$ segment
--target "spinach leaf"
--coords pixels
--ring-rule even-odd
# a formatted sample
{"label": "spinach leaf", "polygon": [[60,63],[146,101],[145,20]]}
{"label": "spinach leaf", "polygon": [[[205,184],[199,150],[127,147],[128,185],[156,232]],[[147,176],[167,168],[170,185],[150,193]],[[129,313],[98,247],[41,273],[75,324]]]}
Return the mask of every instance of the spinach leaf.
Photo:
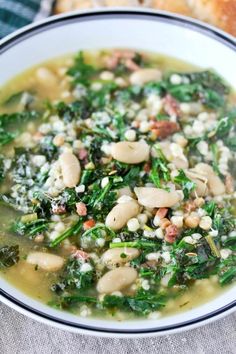
{"label": "spinach leaf", "polygon": [[155,148],[157,155],[154,159],[153,157],[152,160],[151,170],[149,174],[149,177],[154,184],[157,188],[162,188],[162,181],[166,182],[170,181],[170,172],[167,166],[168,163],[160,148],[159,150],[158,146],[157,145]]}
{"label": "spinach leaf", "polygon": [[6,145],[7,144],[14,140],[17,135],[18,135],[20,130],[20,126],[26,122],[30,120],[35,119],[39,116],[38,115],[35,111],[28,112],[30,111],[26,111],[24,112],[15,113],[7,114],[1,114],[0,117],[0,146]]}
{"label": "spinach leaf", "polygon": [[81,230],[82,228],[83,220],[82,218],[72,226],[65,231],[51,242],[49,246],[53,248],[59,245],[65,239],[78,234]]}
{"label": "spinach leaf", "polygon": [[26,236],[30,238],[31,239],[35,237],[35,236],[48,230],[49,224],[50,223],[48,220],[44,219],[38,219],[28,222],[22,222],[21,219],[15,222],[14,222],[11,228],[11,231],[21,236]]}
{"label": "spinach leaf", "polygon": [[0,268],[7,268],[15,265],[19,260],[19,246],[17,245],[13,246],[4,246],[0,247]]}
{"label": "spinach leaf", "polygon": [[120,297],[115,295],[105,295],[101,305],[105,308],[114,309],[132,310],[134,312],[140,315],[146,315],[153,311],[165,306],[167,298],[163,293],[152,293],[151,291],[139,290],[133,297],[129,296],[124,296]]}
{"label": "spinach leaf", "polygon": [[95,280],[95,274],[93,266],[88,262],[86,264],[92,269],[87,271],[83,271],[82,267],[84,262],[77,258],[73,257],[68,260],[64,268],[62,273],[59,278],[59,282],[52,285],[51,290],[59,295],[65,291],[70,291],[78,289],[86,289],[92,286]]}
{"label": "spinach leaf", "polygon": [[224,140],[225,145],[229,147],[230,150],[236,152],[236,136],[232,137],[230,137]]}
{"label": "spinach leaf", "polygon": [[218,270],[219,281],[221,285],[225,285],[231,283],[235,278],[236,280],[236,257],[234,254],[226,259],[222,260],[221,261],[219,265]]}
{"label": "spinach leaf", "polygon": [[73,77],[73,85],[80,84],[82,84],[86,86],[89,86],[90,82],[90,80],[94,75],[96,73],[96,69],[91,65],[90,65],[85,62],[84,56],[82,51],[80,51],[75,58],[74,63],[74,64],[67,72],[68,75]]}
{"label": "spinach leaf", "polygon": [[229,112],[222,118],[220,118],[214,131],[209,133],[208,136],[210,133],[210,137],[214,136],[218,138],[219,139],[223,138],[227,136],[234,125],[236,121],[236,109],[233,109],[233,110]]}
{"label": "spinach leaf", "polygon": [[182,79],[182,83],[177,85],[171,84],[170,79],[171,74],[168,74],[166,78],[167,84],[167,89],[171,95],[180,101],[183,102],[199,101],[206,105],[207,107],[215,109],[224,106],[225,102],[225,95],[229,93],[229,88],[224,82],[218,75],[211,71],[203,71],[205,72],[185,73],[177,73]]}
{"label": "spinach leaf", "polygon": [[150,251],[159,250],[160,248],[160,242],[155,242],[144,240],[135,240],[137,241],[119,242],[110,243],[110,248],[118,248],[129,247],[141,249],[149,249]]}

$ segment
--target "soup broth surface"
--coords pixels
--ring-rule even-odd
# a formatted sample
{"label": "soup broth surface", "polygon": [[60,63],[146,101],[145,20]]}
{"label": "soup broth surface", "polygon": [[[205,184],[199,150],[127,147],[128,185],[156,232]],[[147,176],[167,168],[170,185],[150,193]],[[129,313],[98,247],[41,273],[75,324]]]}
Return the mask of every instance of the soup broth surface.
{"label": "soup broth surface", "polygon": [[152,319],[193,308],[214,298],[234,284],[236,276],[235,177],[235,161],[236,141],[234,128],[236,119],[235,96],[233,89],[213,69],[202,70],[182,61],[156,54],[115,49],[110,51],[88,52],[54,59],[28,70],[6,84],[0,91],[0,272],[6,280],[30,296],[51,306],[83,316],[94,316],[123,320],[146,317]]}

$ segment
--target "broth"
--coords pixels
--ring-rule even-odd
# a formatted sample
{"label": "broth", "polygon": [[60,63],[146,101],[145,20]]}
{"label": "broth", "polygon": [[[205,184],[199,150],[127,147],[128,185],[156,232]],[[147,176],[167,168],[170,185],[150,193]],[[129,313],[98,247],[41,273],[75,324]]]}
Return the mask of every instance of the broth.
{"label": "broth", "polygon": [[[235,158],[234,126],[236,115],[232,106],[235,101],[233,90],[216,74],[209,70],[204,72],[190,64],[161,55],[114,50],[80,54],[51,60],[28,70],[6,84],[0,91],[0,146],[0,200],[0,269],[3,277],[28,295],[58,308],[75,312],[82,316],[97,316],[124,320],[144,316],[153,318],[191,309],[217,296],[234,281],[236,265],[235,244],[236,240],[233,169]],[[11,248],[19,245],[19,254]],[[48,254],[55,258],[47,258]]]}

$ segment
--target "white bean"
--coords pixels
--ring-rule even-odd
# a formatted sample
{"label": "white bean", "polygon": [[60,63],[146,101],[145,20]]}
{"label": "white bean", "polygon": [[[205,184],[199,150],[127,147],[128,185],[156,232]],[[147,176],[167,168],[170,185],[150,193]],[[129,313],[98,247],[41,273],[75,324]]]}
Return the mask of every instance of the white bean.
{"label": "white bean", "polygon": [[36,76],[40,84],[41,83],[43,85],[52,87],[53,86],[57,85],[57,79],[55,75],[47,68],[41,67],[42,68],[38,68],[36,72]]}
{"label": "white bean", "polygon": [[137,70],[131,74],[129,79],[131,84],[134,85],[139,85],[141,86],[148,82],[153,81],[160,81],[162,76],[161,72],[157,69],[149,68],[143,68],[145,69],[141,69]]}
{"label": "white bean", "polygon": [[132,268],[128,267],[121,267],[113,270],[111,270],[104,274],[99,280],[97,286],[97,291],[100,293],[111,293],[115,291],[119,291],[127,287],[133,283],[136,279],[138,275],[136,270]]}
{"label": "white bean", "polygon": [[[177,169],[183,169],[188,168],[188,161],[184,154],[180,154],[179,156],[174,156],[173,153],[170,148],[170,142],[160,142],[158,145],[161,149],[164,155],[167,160],[175,165]],[[155,148],[153,148],[152,151],[152,156],[157,157],[157,152]]]}
{"label": "white bean", "polygon": [[62,268],[63,264],[64,264],[64,260],[62,257],[52,254],[41,252],[32,252],[28,254],[26,261],[31,264],[36,265],[40,268],[46,271],[52,272],[57,271]]}
{"label": "white bean", "polygon": [[125,196],[123,195],[127,196],[130,196],[131,198],[133,194],[130,188],[131,187],[125,186],[127,187],[123,187],[117,190],[117,193],[118,197]]}
{"label": "white bean", "polygon": [[107,226],[114,230],[118,230],[125,226],[129,219],[138,215],[139,213],[139,208],[140,210],[138,203],[134,200],[132,200],[127,202],[118,204],[110,211],[106,218],[106,223],[105,221],[106,226]]}
{"label": "white bean", "polygon": [[63,180],[65,186],[70,188],[75,187],[78,183],[80,179],[81,168],[80,165],[79,161],[75,155],[73,153],[69,152],[65,152],[59,156],[59,162],[61,167]]}
{"label": "white bean", "polygon": [[150,149],[148,145],[145,141],[141,140],[142,141],[135,142],[131,142],[125,141],[119,142],[113,145],[112,146],[111,150],[111,154],[114,159],[119,161],[122,162],[130,164],[137,164],[142,162],[148,160],[149,156],[149,153]]}
{"label": "white bean", "polygon": [[113,248],[115,249],[110,249],[108,250],[102,255],[101,259],[104,264],[109,268],[112,268],[116,266],[121,266],[130,261],[138,257],[140,253],[138,249],[134,248]]}
{"label": "white bean", "polygon": [[213,169],[210,165],[204,163],[200,163],[195,166],[195,170],[206,175],[208,180],[208,185],[211,192],[214,196],[220,195],[224,194],[226,190],[225,187],[224,183],[221,180],[219,176],[217,176]]}
{"label": "white bean", "polygon": [[186,176],[192,180],[196,185],[196,187],[192,194],[193,196],[197,195],[198,197],[202,197],[207,195],[208,194],[208,190],[207,185],[208,180],[205,175],[198,173],[192,170],[186,170],[185,172]]}
{"label": "white bean", "polygon": [[134,191],[138,199],[139,204],[140,204],[146,207],[152,208],[159,207],[157,208],[166,207],[171,207],[177,203],[179,202],[180,198],[179,194],[175,191],[168,192],[168,191],[162,189],[150,187],[135,187]]}

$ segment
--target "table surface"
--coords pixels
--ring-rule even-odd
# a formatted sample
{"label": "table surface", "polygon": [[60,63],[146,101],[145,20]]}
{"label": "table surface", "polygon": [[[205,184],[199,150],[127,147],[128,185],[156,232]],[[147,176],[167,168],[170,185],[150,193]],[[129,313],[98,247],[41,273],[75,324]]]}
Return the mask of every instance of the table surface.
{"label": "table surface", "polygon": [[40,323],[30,319],[3,304],[0,304],[0,321],[1,326],[0,345],[0,353],[5,354],[49,354],[53,353],[62,354],[71,354],[75,353],[88,354],[106,354],[110,353],[119,354],[134,354],[142,353],[155,354],[216,354],[236,354],[236,312],[224,318],[205,326],[189,331],[178,334],[140,339],[116,339],[102,338],[76,334],[63,331]]}

